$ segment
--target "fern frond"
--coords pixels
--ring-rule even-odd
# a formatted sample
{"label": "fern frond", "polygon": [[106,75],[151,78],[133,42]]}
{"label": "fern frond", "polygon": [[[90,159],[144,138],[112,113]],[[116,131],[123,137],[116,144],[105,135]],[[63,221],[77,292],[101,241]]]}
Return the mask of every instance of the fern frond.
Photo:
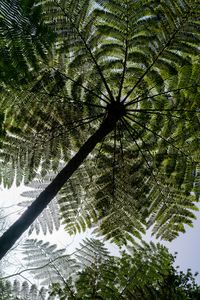
{"label": "fern frond", "polygon": [[[36,234],[39,234],[41,230],[45,236],[48,232],[52,234],[54,230],[59,230],[60,226],[59,209],[56,198],[54,199],[43,212],[41,216],[30,226],[29,231],[29,236],[35,230]],[[31,183],[34,184],[34,190],[22,193],[21,196],[27,198],[31,198],[31,200],[25,200],[17,204],[21,207],[26,207],[30,205],[35,198],[39,195],[42,190],[46,188],[50,181],[46,178],[48,176],[44,177],[43,182],[40,182],[36,179]]]}
{"label": "fern frond", "polygon": [[34,276],[37,279],[41,280],[41,284],[48,284],[51,282],[59,282],[63,283],[63,278],[67,279],[70,276],[75,273],[79,266],[75,260],[68,255],[65,254],[65,249],[56,249],[57,245],[51,245],[47,242],[46,244],[45,242],[36,240],[30,239],[26,240],[22,247],[23,247],[23,254],[25,255],[25,259],[27,267]]}
{"label": "fern frond", "polygon": [[0,77],[1,85],[3,81],[12,85],[16,82],[19,84],[25,84],[36,76],[35,70],[36,72],[41,68],[42,60],[47,60],[48,55],[47,54],[53,39],[53,35],[45,25],[41,21],[41,11],[34,5],[34,1],[25,2],[21,1],[12,1],[2,0],[0,8],[0,37],[1,41],[0,45],[1,67]]}

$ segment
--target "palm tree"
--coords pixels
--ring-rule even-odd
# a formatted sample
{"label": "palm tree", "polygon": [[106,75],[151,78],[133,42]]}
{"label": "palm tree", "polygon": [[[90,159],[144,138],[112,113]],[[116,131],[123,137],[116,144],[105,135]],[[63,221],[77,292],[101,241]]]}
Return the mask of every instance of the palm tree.
{"label": "palm tree", "polygon": [[[4,256],[22,234],[33,222],[63,187],[59,203],[62,217],[67,228],[72,233],[98,223],[97,232],[119,243],[123,243],[136,237],[140,237],[146,226],[153,226],[153,233],[162,238],[171,240],[177,236],[180,231],[184,232],[184,224],[192,225],[192,219],[196,217],[192,211],[197,209],[194,202],[199,195],[198,167],[199,111],[198,97],[199,93],[199,14],[200,4],[196,1],[141,1],[93,0],[49,1],[24,1],[32,8],[26,10],[21,3],[21,10],[25,9],[27,18],[33,15],[34,10],[39,24],[48,28],[49,35],[55,39],[47,55],[46,63],[42,63],[40,53],[36,52],[36,67],[28,60],[34,40],[22,55],[27,69],[23,66],[24,74],[33,72],[32,78],[18,83],[11,77],[12,89],[4,82],[2,94],[2,109],[6,117],[2,124],[8,135],[2,139],[2,167],[0,175],[6,186],[11,185],[14,175],[12,170],[16,171],[17,183],[24,178],[27,183],[35,177],[38,167],[43,177],[49,170],[58,171],[60,160],[68,161],[66,165],[22,215],[0,238],[0,259]],[[7,52],[11,55],[10,43],[6,41]],[[33,33],[42,42],[42,35],[38,37],[36,28]],[[10,14],[5,4],[4,10],[9,18]],[[18,17],[15,22],[21,24]]]}

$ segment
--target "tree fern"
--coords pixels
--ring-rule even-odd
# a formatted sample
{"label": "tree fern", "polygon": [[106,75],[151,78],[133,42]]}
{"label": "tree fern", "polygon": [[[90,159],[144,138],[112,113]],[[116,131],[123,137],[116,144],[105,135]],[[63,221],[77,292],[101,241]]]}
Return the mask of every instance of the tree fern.
{"label": "tree fern", "polygon": [[[163,238],[170,240],[178,235],[178,231],[184,231],[184,224],[190,224],[195,215],[190,211],[196,209],[194,202],[199,195],[198,173],[199,155],[198,149],[199,127],[199,71],[199,3],[190,1],[126,1],[122,3],[118,1],[42,1],[37,4],[42,9],[42,21],[57,35],[54,47],[54,56],[38,74],[37,79],[27,85],[27,90],[7,92],[15,99],[14,104],[7,109],[7,136],[2,143],[2,163],[5,161],[19,173],[21,179],[23,171],[27,181],[34,177],[40,165],[42,176],[53,167],[56,172],[60,159],[70,161],[45,190],[14,225],[0,238],[3,245],[2,256],[22,233],[26,230],[68,180],[73,181],[77,175],[77,170],[88,155],[80,172],[86,170],[74,191],[75,199],[78,194],[80,202],[73,207],[69,195],[70,183],[65,186],[66,200],[62,194],[62,210],[66,207],[72,211],[63,212],[64,221],[71,229],[72,223],[83,229],[98,220],[99,232],[121,243],[135,236],[139,237],[145,226],[154,224],[153,232]],[[20,141],[19,148],[14,145],[14,139]],[[80,214],[83,207],[84,215]]]}

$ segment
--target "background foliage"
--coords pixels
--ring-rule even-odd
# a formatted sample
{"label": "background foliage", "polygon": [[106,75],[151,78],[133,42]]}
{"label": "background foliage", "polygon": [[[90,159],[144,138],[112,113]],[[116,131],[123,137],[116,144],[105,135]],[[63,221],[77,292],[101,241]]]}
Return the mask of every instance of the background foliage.
{"label": "background foliage", "polygon": [[23,300],[28,299],[34,300],[73,299],[127,299],[178,300],[194,300],[199,298],[200,292],[200,288],[195,282],[195,276],[198,274],[193,275],[189,269],[186,273],[179,272],[173,267],[174,258],[165,247],[159,244],[145,243],[139,246],[131,245],[117,257],[110,254],[103,243],[98,240],[92,239],[86,239],[72,255],[66,255],[63,250],[57,250],[55,245],[50,245],[41,241],[27,240],[24,246],[24,250],[26,254],[26,267],[33,273],[35,278],[42,280],[41,283],[46,284],[44,288],[36,285],[30,285],[27,281],[21,282],[16,279],[13,283],[4,280],[0,282],[1,299]]}

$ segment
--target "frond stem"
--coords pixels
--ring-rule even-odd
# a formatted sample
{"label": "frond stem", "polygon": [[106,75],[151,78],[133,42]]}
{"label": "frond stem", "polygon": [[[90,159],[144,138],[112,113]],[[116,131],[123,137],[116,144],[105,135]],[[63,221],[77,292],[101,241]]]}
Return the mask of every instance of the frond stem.
{"label": "frond stem", "polygon": [[[75,80],[63,73],[59,71],[59,72],[64,78],[69,80],[76,84],[76,85],[81,87],[82,88],[86,91],[91,93],[101,100],[107,104],[110,103],[103,98],[97,94],[92,90],[91,90]],[[106,97],[109,101],[110,99],[100,91],[103,96]],[[55,70],[58,70],[54,68],[52,68]]]}
{"label": "frond stem", "polygon": [[138,80],[133,87],[127,94],[124,98],[122,102],[123,102],[124,104],[127,99],[132,93],[135,89],[142,81],[144,77],[145,77],[155,64],[162,54],[167,48],[170,44],[176,35],[180,30],[183,24],[180,24],[178,28],[175,30],[174,31],[171,36],[165,43],[163,47],[158,53],[151,64],[149,66],[143,74]]}
{"label": "frond stem", "polygon": [[115,181],[115,173],[116,157],[116,127],[115,125],[114,134],[114,147],[113,156],[112,171],[112,190],[113,202],[115,199],[115,188],[116,190]]}
{"label": "frond stem", "polygon": [[67,13],[65,9],[56,1],[57,4],[60,8],[64,15],[70,22],[75,29],[77,33],[81,39],[92,60],[94,64],[96,67],[97,71],[98,71],[104,85],[108,94],[110,97],[109,101],[115,101],[114,98],[114,97],[110,89],[106,80],[100,67],[94,56],[85,39],[80,31],[75,24],[72,19]]}
{"label": "frond stem", "polygon": [[[98,119],[104,115],[105,114],[101,114],[96,116],[95,116],[91,118],[84,118],[89,120],[88,121],[82,122],[81,122],[75,126],[73,126],[73,129],[75,129],[84,125],[89,124],[94,121]],[[54,140],[53,139],[58,137],[61,136],[66,132],[67,128],[64,128],[66,129],[62,132],[61,132],[55,136],[54,136],[50,139],[48,141]],[[71,124],[69,125],[71,125],[77,122],[73,122],[70,124],[69,122],[67,125]]]}
{"label": "frond stem", "polygon": [[166,142],[166,143],[170,145],[181,153],[186,157],[188,158],[191,157],[187,154],[186,154],[172,143],[159,134],[155,132],[149,128],[137,121],[129,116],[125,116],[133,122],[137,124],[141,127],[150,132],[154,134],[152,135],[154,135],[160,138]]}
{"label": "frond stem", "polygon": [[[151,99],[158,96],[165,95],[171,93],[178,92],[182,90],[186,90],[194,87],[195,86],[200,86],[198,85],[190,85],[192,86],[185,87],[174,89],[173,89],[169,91],[162,92],[151,96],[147,96],[143,98],[140,98],[140,96],[138,96],[131,101],[124,105],[126,106],[126,107],[136,103],[138,103],[142,101],[147,99]],[[140,100],[137,100],[138,99]]]}
{"label": "frond stem", "polygon": [[149,163],[143,152],[141,148],[132,134],[130,130],[130,129],[137,133],[133,127],[124,119],[125,120],[121,120],[124,122],[124,126],[125,126],[129,134],[133,141],[136,145],[143,158],[146,163],[147,167],[149,168],[150,172],[155,180],[157,184],[158,184],[154,174],[152,168]]}
{"label": "frond stem", "polygon": [[[162,113],[159,111],[152,111],[146,110],[148,111],[137,109],[139,110],[129,110],[127,111],[133,112],[149,114],[164,116],[170,117],[169,116],[173,118],[182,119],[180,118],[182,117],[173,115],[170,113],[166,114]],[[129,113],[128,113],[128,115],[133,115]]]}
{"label": "frond stem", "polygon": [[126,69],[127,65],[128,51],[128,28],[129,26],[128,21],[128,17],[126,22],[127,30],[125,41],[125,55],[123,65],[123,69],[120,85],[118,94],[117,99],[117,101],[120,101],[122,91],[123,87],[123,85],[125,77]]}

